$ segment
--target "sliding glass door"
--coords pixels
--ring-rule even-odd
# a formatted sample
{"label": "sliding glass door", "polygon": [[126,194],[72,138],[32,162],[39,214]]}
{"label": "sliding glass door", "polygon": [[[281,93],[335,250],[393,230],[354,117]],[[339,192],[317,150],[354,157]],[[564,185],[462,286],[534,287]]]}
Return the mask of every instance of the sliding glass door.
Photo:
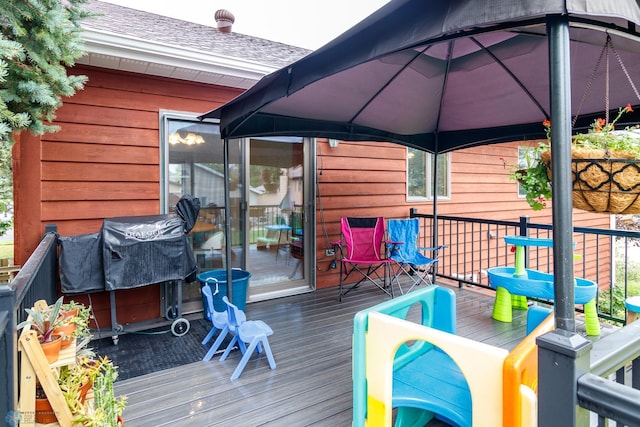
{"label": "sliding glass door", "polygon": [[246,209],[243,215],[246,219],[245,252],[245,265],[252,275],[249,292],[250,300],[257,300],[311,290],[311,270],[308,257],[311,249],[306,247],[314,231],[310,228],[309,199],[311,192],[309,188],[310,183],[308,171],[313,159],[308,158],[311,154],[310,141],[299,138],[253,138],[245,140],[244,145],[246,165],[245,178],[247,182],[244,201]]}
{"label": "sliding glass door", "polygon": [[[313,193],[314,189],[315,151],[314,141],[300,138],[256,138],[227,141],[228,161],[225,165],[225,145],[220,136],[218,123],[200,122],[187,115],[164,113],[162,123],[164,146],[162,153],[163,176],[162,187],[164,212],[174,213],[177,201],[185,194],[193,195],[200,200],[201,207],[198,219],[189,236],[200,272],[227,268],[226,247],[230,245],[230,266],[250,271],[248,299],[254,301],[308,291],[315,281],[312,261],[315,260]],[[201,299],[198,281],[183,285],[183,311],[187,312],[201,310]],[[225,206],[225,170],[229,181],[229,206]],[[226,231],[228,221],[229,236]]]}

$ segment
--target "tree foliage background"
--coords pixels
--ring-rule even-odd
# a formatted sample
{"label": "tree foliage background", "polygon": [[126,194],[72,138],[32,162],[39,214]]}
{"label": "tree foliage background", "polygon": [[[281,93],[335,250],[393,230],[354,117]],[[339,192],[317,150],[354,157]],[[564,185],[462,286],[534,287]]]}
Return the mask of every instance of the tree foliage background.
{"label": "tree foliage background", "polygon": [[[83,55],[80,21],[91,15],[81,7],[88,0],[0,0],[0,212],[6,212],[11,203],[12,197],[11,149],[14,142],[13,135],[26,130],[36,135],[56,131],[57,127],[50,124],[55,118],[55,112],[62,104],[62,97],[72,95],[83,88],[87,76],[71,76],[67,74],[67,67],[72,67],[77,59]],[[11,223],[3,220],[0,224],[0,235],[11,227]]]}

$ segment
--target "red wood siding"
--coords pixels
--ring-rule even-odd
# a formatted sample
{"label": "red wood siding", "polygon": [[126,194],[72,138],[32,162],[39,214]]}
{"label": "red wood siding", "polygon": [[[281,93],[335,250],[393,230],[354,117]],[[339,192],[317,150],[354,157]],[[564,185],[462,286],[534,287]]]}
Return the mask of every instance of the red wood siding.
{"label": "red wood siding", "polygon": [[[407,218],[411,208],[416,208],[421,213],[433,213],[433,202],[409,203],[406,199],[406,148],[395,144],[343,142],[336,148],[330,148],[326,140],[318,140],[318,177],[321,201],[315,204],[323,206],[324,212],[318,215],[317,231],[326,228],[329,242],[340,239],[339,221],[341,216],[383,216],[387,218]],[[517,197],[517,184],[509,179],[511,165],[517,164],[517,148],[520,143],[506,143],[461,150],[451,153],[451,199],[439,200],[438,214],[446,215],[514,221],[524,215],[529,216],[533,223],[551,223],[551,204],[542,211],[532,211],[525,200]],[[317,288],[336,286],[339,280],[339,270],[327,270],[333,257],[325,257],[325,237],[318,231],[317,240]],[[574,210],[574,225],[578,227],[609,228],[609,216]],[[462,243],[464,236],[448,236],[439,236],[440,242],[451,246],[451,251],[457,251],[456,242]],[[461,271],[473,271],[478,275],[480,268],[469,264],[473,254],[468,247],[468,265],[461,264],[457,266]],[[590,259],[597,250],[594,242],[589,242],[587,248]],[[581,263],[576,262],[576,276],[584,274]],[[600,254],[601,267],[606,264],[609,254]],[[608,276],[608,268],[598,272],[601,279]],[[478,253],[479,247],[473,249]]]}
{"label": "red wood siding", "polygon": [[[16,263],[23,263],[38,243],[48,222],[57,224],[61,236],[98,232],[104,218],[156,214],[160,213],[160,151],[159,132],[160,110],[183,111],[195,113],[202,113],[237,96],[242,91],[229,88],[80,66],[71,73],[88,75],[89,79],[84,90],[65,100],[54,123],[62,128],[59,132],[47,134],[39,138],[24,135],[15,155],[17,168],[16,180]],[[123,323],[159,317],[160,295],[158,287],[153,286],[117,292],[118,322]],[[101,327],[110,326],[108,293],[93,295],[92,301]]]}

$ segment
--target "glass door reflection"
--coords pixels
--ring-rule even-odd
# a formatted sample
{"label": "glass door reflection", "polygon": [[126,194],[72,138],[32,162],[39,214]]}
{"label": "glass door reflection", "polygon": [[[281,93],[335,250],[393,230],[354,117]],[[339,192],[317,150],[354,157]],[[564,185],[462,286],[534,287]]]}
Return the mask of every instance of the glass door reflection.
{"label": "glass door reflection", "polygon": [[309,290],[309,281],[306,272],[304,258],[304,208],[305,204],[304,177],[304,141],[300,138],[253,138],[248,141],[248,156],[250,160],[247,173],[249,183],[246,198],[248,208],[247,217],[247,253],[246,265],[252,276],[250,283],[250,297],[255,300],[264,299],[271,295],[291,293],[301,289]]}

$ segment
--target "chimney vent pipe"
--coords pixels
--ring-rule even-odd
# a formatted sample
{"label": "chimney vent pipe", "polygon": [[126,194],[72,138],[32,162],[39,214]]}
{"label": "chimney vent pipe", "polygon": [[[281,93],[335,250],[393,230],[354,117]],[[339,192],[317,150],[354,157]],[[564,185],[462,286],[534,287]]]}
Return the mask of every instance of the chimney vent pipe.
{"label": "chimney vent pipe", "polygon": [[233,14],[227,10],[223,9],[220,9],[215,12],[215,20],[217,24],[218,31],[227,33],[231,32],[232,26],[235,21],[235,18]]}

